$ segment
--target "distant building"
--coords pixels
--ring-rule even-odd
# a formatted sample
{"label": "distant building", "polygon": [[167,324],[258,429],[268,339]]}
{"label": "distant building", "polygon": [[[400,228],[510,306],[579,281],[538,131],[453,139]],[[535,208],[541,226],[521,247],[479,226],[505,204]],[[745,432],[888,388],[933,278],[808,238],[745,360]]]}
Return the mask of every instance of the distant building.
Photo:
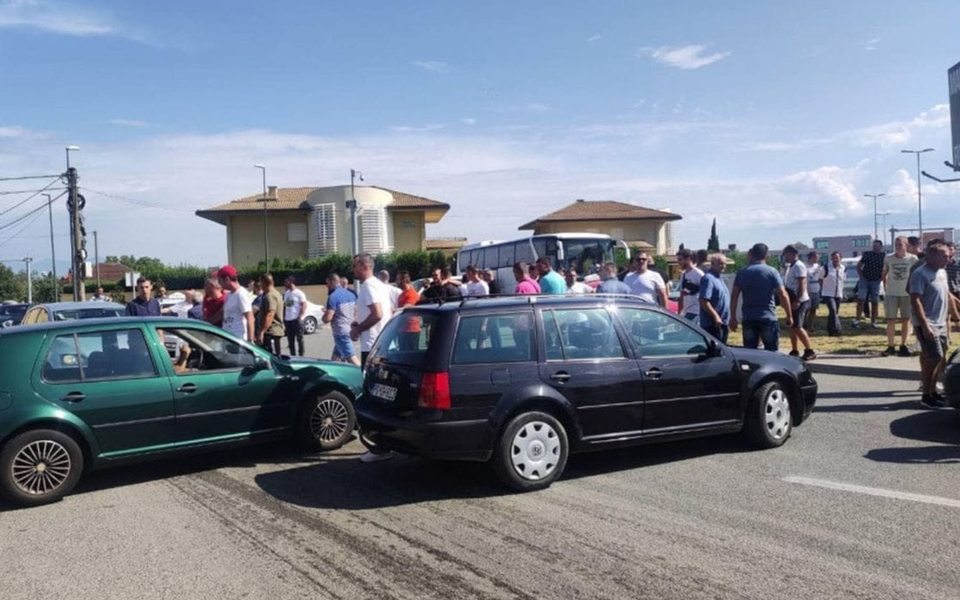
{"label": "distant building", "polygon": [[435,238],[427,238],[425,241],[425,250],[430,251],[441,251],[447,256],[451,256],[456,255],[459,251],[467,242],[467,237],[439,237]]}
{"label": "distant building", "polygon": [[813,238],[813,249],[817,251],[821,256],[828,256],[836,251],[840,252],[843,258],[858,257],[865,251],[871,250],[873,239],[872,235],[866,234],[861,235],[851,235],[820,237]]}
{"label": "distant building", "polygon": [[631,247],[641,247],[660,256],[669,253],[673,250],[672,222],[683,218],[680,215],[664,209],[657,210],[617,201],[590,201],[579,199],[573,203],[538,218],[519,227],[520,230],[533,230],[535,235],[555,233],[585,232],[607,234],[613,238],[623,240]]}
{"label": "distant building", "polygon": [[[264,211],[267,211],[269,258],[313,258],[335,253],[351,254],[352,248],[352,232],[350,212],[346,205],[351,196],[351,186],[282,188],[270,187],[266,200],[259,194],[197,211],[198,216],[227,226],[228,263],[240,266],[253,265],[264,259]],[[374,186],[356,186],[355,193],[359,208],[358,227],[360,251],[375,254],[426,249],[426,224],[438,223],[451,207],[446,203]]]}

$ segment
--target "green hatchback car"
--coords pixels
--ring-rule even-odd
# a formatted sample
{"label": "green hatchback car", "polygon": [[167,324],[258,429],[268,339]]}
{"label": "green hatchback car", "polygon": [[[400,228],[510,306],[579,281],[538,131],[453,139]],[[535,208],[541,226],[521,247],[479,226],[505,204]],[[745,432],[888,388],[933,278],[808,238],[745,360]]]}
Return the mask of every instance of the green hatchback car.
{"label": "green hatchback car", "polygon": [[[313,450],[333,450],[350,440],[356,422],[353,404],[361,392],[361,369],[348,364],[300,358],[280,359],[205,322],[170,318],[108,318],[8,328],[0,331],[0,494],[17,504],[36,505],[58,500],[73,488],[84,471],[183,452],[290,436]],[[163,341],[176,340],[177,355],[171,358]]]}

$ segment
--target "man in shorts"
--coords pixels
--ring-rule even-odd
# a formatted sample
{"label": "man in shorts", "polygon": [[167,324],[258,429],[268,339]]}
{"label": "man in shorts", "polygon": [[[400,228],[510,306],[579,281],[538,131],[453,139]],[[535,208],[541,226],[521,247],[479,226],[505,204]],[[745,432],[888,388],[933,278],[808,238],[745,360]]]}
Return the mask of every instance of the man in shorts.
{"label": "man in shorts", "polygon": [[793,321],[790,331],[791,350],[789,356],[800,357],[798,349],[799,343],[803,343],[804,351],[802,357],[803,361],[816,359],[816,354],[813,350],[809,334],[804,327],[806,320],[806,316],[810,309],[811,302],[808,290],[808,272],[806,264],[799,259],[797,247],[789,245],[783,249],[783,256],[787,266],[784,284],[791,302]]}
{"label": "man in shorts", "polygon": [[943,240],[933,240],[928,244],[925,254],[925,262],[910,275],[908,287],[912,305],[912,322],[920,348],[921,386],[922,395],[920,403],[929,408],[940,408],[946,406],[945,398],[936,392],[936,383],[945,363],[948,340],[947,328],[950,297],[945,269],[948,259],[948,249]]}
{"label": "man in shorts", "polygon": [[895,239],[894,253],[886,256],[883,271],[883,281],[885,290],[884,305],[884,311],[886,322],[888,346],[884,352],[884,356],[894,355],[895,330],[898,316],[901,328],[900,343],[898,354],[902,356],[910,356],[910,352],[906,345],[910,330],[909,323],[912,314],[910,296],[907,287],[913,265],[918,261],[917,256],[907,253],[907,246],[908,242],[906,236],[900,236]]}
{"label": "man in shorts", "polygon": [[871,251],[864,252],[857,266],[857,271],[860,277],[859,283],[856,320],[852,323],[854,328],[860,327],[865,305],[869,303],[871,324],[875,328],[879,327],[877,322],[879,297],[885,259],[884,246],[882,240],[874,240]]}
{"label": "man in shorts", "polygon": [[322,321],[331,325],[334,343],[334,349],[331,359],[350,363],[359,366],[360,362],[351,337],[351,323],[355,322],[357,297],[340,285],[340,277],[334,273],[330,273],[326,279],[328,297]]}

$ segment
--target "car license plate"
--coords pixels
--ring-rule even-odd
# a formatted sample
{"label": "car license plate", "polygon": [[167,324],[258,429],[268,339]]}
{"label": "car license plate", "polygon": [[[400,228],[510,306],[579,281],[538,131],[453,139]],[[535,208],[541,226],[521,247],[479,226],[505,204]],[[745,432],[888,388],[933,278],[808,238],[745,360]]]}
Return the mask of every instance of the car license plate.
{"label": "car license plate", "polygon": [[396,399],[397,389],[396,387],[389,386],[382,384],[376,383],[371,386],[371,394],[384,400],[392,402]]}

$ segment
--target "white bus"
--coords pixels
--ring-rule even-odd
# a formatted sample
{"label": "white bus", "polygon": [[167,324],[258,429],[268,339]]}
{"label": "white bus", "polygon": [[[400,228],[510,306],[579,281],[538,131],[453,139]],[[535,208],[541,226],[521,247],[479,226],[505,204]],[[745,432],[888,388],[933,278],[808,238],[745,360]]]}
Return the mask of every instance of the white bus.
{"label": "white bus", "polygon": [[595,271],[594,266],[609,261],[615,261],[615,248],[621,247],[629,260],[630,253],[625,243],[604,234],[590,233],[558,233],[538,235],[509,241],[486,241],[463,246],[457,256],[457,273],[462,275],[470,264],[483,270],[492,269],[496,271],[497,282],[512,284],[514,280],[512,269],[516,262],[534,263],[539,257],[550,257],[553,270],[575,268],[580,278]]}

